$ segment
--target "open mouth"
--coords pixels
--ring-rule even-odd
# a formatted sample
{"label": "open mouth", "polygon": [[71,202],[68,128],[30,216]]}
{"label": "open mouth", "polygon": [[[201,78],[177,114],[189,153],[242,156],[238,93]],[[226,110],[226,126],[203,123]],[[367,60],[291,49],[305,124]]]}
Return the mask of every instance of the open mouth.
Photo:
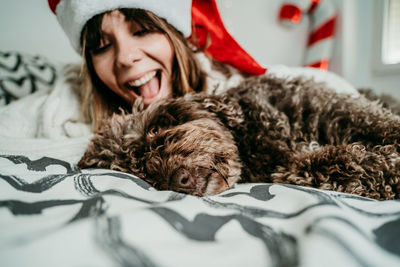
{"label": "open mouth", "polygon": [[161,71],[157,70],[158,71],[153,71],[146,74],[142,77],[139,79],[128,82],[126,85],[129,89],[133,90],[135,94],[144,98],[153,98],[158,95],[160,91],[161,81]]}

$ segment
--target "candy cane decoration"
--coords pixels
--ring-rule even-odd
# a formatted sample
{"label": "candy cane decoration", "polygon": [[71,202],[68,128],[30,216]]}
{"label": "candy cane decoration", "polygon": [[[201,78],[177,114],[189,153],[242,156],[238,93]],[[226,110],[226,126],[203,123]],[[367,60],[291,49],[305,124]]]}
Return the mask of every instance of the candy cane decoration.
{"label": "candy cane decoration", "polygon": [[279,20],[285,25],[292,26],[300,23],[302,18],[303,14],[308,14],[310,17],[310,23],[311,27],[307,43],[307,52],[306,50],[304,65],[327,70],[329,66],[330,59],[332,56],[335,26],[337,17],[335,7],[331,0],[285,0],[283,5],[281,7],[279,15]]}

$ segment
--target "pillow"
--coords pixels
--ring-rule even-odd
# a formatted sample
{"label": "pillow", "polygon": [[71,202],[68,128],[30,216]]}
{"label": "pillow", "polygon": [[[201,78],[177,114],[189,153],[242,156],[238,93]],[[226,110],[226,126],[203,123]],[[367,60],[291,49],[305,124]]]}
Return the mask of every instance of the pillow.
{"label": "pillow", "polygon": [[48,61],[44,57],[37,55],[31,55],[18,52],[5,52],[0,51],[0,107],[8,104],[15,100],[37,91],[43,90],[47,90],[53,86],[57,77],[56,66]]}
{"label": "pillow", "polygon": [[302,76],[314,79],[317,82],[325,82],[328,87],[334,90],[339,93],[351,94],[358,97],[359,93],[355,87],[349,82],[343,78],[333,72],[324,70],[319,68],[305,67],[293,67],[282,65],[274,65],[272,66],[267,66],[268,70],[267,69],[266,75],[274,75],[278,77],[287,78]]}

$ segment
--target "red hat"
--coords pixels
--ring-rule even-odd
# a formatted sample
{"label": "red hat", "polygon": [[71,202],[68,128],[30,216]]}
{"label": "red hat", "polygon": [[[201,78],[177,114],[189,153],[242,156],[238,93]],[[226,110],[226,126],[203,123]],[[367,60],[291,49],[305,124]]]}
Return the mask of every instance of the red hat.
{"label": "red hat", "polygon": [[80,52],[80,38],[81,32],[84,26],[89,19],[98,14],[111,10],[121,8],[139,8],[148,10],[165,19],[187,37],[190,35],[189,40],[199,48],[204,49],[205,53],[219,61],[233,66],[245,73],[256,75],[265,73],[266,69],[260,66],[234,39],[228,32],[225,27],[220,16],[215,0],[106,0],[47,0],[51,9],[56,15],[59,22],[76,51]]}

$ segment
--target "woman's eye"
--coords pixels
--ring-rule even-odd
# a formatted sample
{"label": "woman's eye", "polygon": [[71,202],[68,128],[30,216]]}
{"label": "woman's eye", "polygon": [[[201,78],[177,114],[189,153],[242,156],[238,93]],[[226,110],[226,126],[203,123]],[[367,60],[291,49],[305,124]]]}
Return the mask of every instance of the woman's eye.
{"label": "woman's eye", "polygon": [[143,36],[151,31],[147,30],[148,29],[142,29],[140,30],[139,30],[135,32],[134,31],[134,36]]}
{"label": "woman's eye", "polygon": [[112,44],[104,44],[106,45],[102,45],[97,48],[95,48],[91,50],[94,55],[97,55],[105,52],[111,45]]}

